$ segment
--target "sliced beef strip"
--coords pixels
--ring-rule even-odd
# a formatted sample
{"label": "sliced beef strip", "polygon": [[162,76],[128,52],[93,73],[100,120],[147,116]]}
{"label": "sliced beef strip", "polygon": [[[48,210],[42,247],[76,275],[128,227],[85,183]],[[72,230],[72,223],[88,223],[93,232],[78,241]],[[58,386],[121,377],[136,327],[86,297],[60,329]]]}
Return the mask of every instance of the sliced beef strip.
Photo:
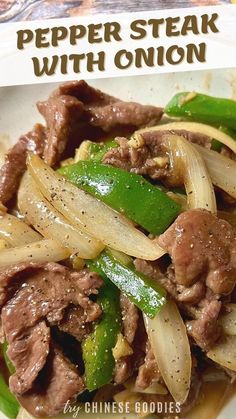
{"label": "sliced beef strip", "polygon": [[148,105],[144,105],[134,102],[126,102],[109,95],[88,85],[85,81],[81,80],[82,81],[73,81],[60,86],[52,95],[54,97],[58,97],[61,95],[68,95],[73,96],[83,103],[84,107],[84,113],[91,124],[100,127],[105,131],[108,131],[112,128],[118,125],[129,125],[137,128],[142,127],[155,125],[161,118],[163,114],[163,109],[158,107]]}
{"label": "sliced beef strip", "polygon": [[32,386],[39,373],[44,366],[49,353],[50,337],[50,328],[46,326],[46,322],[42,321],[30,329],[26,335],[22,335],[21,338],[17,339],[14,345],[10,345],[8,352],[8,355],[10,359],[14,360],[14,364],[17,372],[11,376],[9,382],[10,388],[14,394],[21,394],[29,390]]}
{"label": "sliced beef strip", "polygon": [[132,376],[134,372],[134,368],[133,357],[131,356],[124,356],[117,360],[115,365],[114,380],[115,384],[122,384],[126,381]]}
{"label": "sliced beef strip", "polygon": [[152,262],[139,259],[135,259],[134,263],[137,270],[150,277],[157,280],[176,301],[181,303],[192,304],[196,304],[200,302],[204,297],[206,292],[204,283],[199,281],[189,287],[186,287],[182,285],[176,284],[174,271],[173,264],[170,264],[166,270],[162,271],[159,265],[159,261]]}
{"label": "sliced beef strip", "polygon": [[[172,177],[172,172],[168,162],[168,154],[163,141],[171,134],[176,134],[182,136],[191,142],[196,143],[205,147],[210,148],[210,139],[202,134],[193,133],[183,130],[177,130],[173,131],[149,131],[145,133],[142,133],[142,140],[138,148],[133,147],[126,138],[121,137],[117,137],[116,140],[120,147],[109,150],[105,155],[102,162],[117,167],[136,173],[143,175],[146,175],[156,180],[161,179],[167,182],[173,182]],[[162,166],[157,162],[155,160],[156,157],[167,157],[167,163]],[[180,186],[182,183],[181,179],[175,179],[175,186]]]}
{"label": "sliced beef strip", "polygon": [[163,113],[162,109],[152,106],[147,106],[132,102],[123,102],[100,91],[88,85],[84,80],[67,83],[61,86],[51,95],[47,101],[41,102],[37,105],[40,113],[44,116],[47,124],[47,141],[44,153],[44,160],[53,167],[58,162],[69,141],[76,142],[78,136],[82,141],[81,134],[81,124],[100,128],[106,132],[118,126],[133,126],[134,128],[153,125],[161,119]]}
{"label": "sliced beef strip", "polygon": [[17,190],[20,182],[21,177],[24,172],[26,168],[26,160],[27,152],[30,151],[42,156],[44,148],[45,138],[45,130],[43,126],[38,123],[30,132],[25,135],[21,136],[17,143],[6,153],[5,157],[5,161],[3,165],[0,169],[0,201],[4,204],[6,203],[13,197]]}
{"label": "sliced beef strip", "polygon": [[128,379],[133,376],[134,373],[138,371],[139,367],[144,363],[146,351],[147,334],[145,328],[142,316],[139,312],[138,323],[133,341],[131,345],[133,350],[133,354],[128,356],[123,357],[116,361],[115,369],[114,374],[114,382],[117,384],[122,384]]}
{"label": "sliced beef strip", "polygon": [[56,165],[65,149],[67,143],[70,137],[75,134],[75,131],[79,129],[79,122],[80,124],[83,113],[83,103],[74,97],[67,95],[63,95],[61,96],[49,98],[46,102],[39,102],[37,105],[39,112],[42,114],[46,121],[47,127],[47,139],[43,155],[45,162],[51,166],[55,166]]}
{"label": "sliced beef strip", "polygon": [[44,268],[44,264],[35,263],[31,262],[32,263],[20,263],[16,265],[12,265],[6,268],[0,269],[0,308],[11,298],[18,287],[19,283],[22,282],[22,274],[27,277],[29,275],[33,273],[38,269]]}
{"label": "sliced beef strip", "polygon": [[149,387],[155,382],[157,382],[161,380],[161,375],[152,350],[149,341],[147,341],[146,348],[146,355],[144,363],[139,367],[138,375],[136,381],[136,386],[137,390],[140,389],[144,390],[145,389]]}
{"label": "sliced beef strip", "polygon": [[50,353],[47,359],[47,361],[43,369],[34,384],[32,389],[24,394],[18,397],[18,399],[22,406],[35,417],[48,417],[55,416],[62,411],[67,401],[69,400],[73,401],[76,396],[85,390],[85,386],[82,377],[79,376],[76,368],[53,343],[50,349]]}
{"label": "sliced beef strip", "polygon": [[189,210],[179,215],[175,222],[169,227],[167,231],[158,238],[158,242],[171,256],[174,267],[175,277],[176,283],[186,286],[190,286],[199,280],[200,275],[204,275],[206,285],[216,294],[226,295],[231,293],[236,282],[236,233],[232,226],[226,221],[218,218],[206,210],[197,209],[195,210]]}
{"label": "sliced beef strip", "polygon": [[90,322],[87,321],[87,316],[83,308],[78,306],[71,305],[65,310],[64,315],[62,319],[59,323],[58,326],[60,330],[74,337],[77,341],[81,342],[91,331],[91,322],[96,320],[99,316],[100,310],[98,306],[96,306],[96,310],[94,310],[94,315],[91,316],[92,312],[90,315]]}
{"label": "sliced beef strip", "polygon": [[187,328],[188,333],[203,350],[207,350],[210,349],[214,342],[219,338],[221,333],[221,329],[217,322],[221,308],[221,301],[213,300],[202,309],[199,319],[186,322]]}
{"label": "sliced beef strip", "polygon": [[121,312],[122,316],[123,328],[123,333],[129,344],[132,344],[137,330],[139,318],[139,315],[137,307],[123,294],[121,294],[120,299]]}
{"label": "sliced beef strip", "polygon": [[[161,272],[157,261],[153,262],[136,259],[134,262],[136,269],[148,276],[158,281],[167,291],[176,302],[181,310],[187,318],[194,318],[194,320],[187,322],[187,330],[189,335],[194,339],[198,346],[205,350],[210,348],[215,342],[219,338],[220,330],[217,320],[221,306],[221,303],[217,300],[221,297],[217,294],[214,294],[211,290],[207,288],[203,281],[199,281],[188,287],[176,283],[173,264],[170,264],[165,272]],[[209,325],[209,331],[207,328]]]}
{"label": "sliced beef strip", "polygon": [[[80,323],[86,324],[98,318],[101,314],[101,310],[99,306],[88,297],[92,294],[96,294],[98,289],[103,283],[102,279],[95,273],[91,273],[87,269],[77,272],[72,272],[67,268],[61,265],[54,263],[49,263],[44,265],[31,264],[30,268],[23,264],[21,266],[22,270],[10,268],[13,276],[12,278],[7,271],[5,276],[7,280],[4,285],[8,284],[15,281],[14,274],[17,271],[18,289],[9,301],[2,307],[2,324],[4,333],[9,344],[8,354],[16,368],[16,372],[11,379],[11,388],[12,392],[18,395],[25,393],[31,387],[32,381],[35,377],[30,377],[30,373],[33,365],[37,365],[37,369],[34,370],[35,375],[43,367],[48,350],[47,335],[43,334],[41,328],[38,334],[36,332],[36,327],[45,319],[49,325],[60,325],[63,320],[65,309],[73,305],[83,310],[83,316]],[[32,356],[28,360],[28,365],[24,367],[24,374],[22,377],[22,363],[19,351],[21,347],[24,355]],[[32,351],[32,347],[37,347],[40,346],[41,355],[36,351]],[[20,276],[19,277],[20,272],[22,281],[19,287]],[[43,338],[42,347],[39,345]],[[4,280],[4,274],[2,276]]]}

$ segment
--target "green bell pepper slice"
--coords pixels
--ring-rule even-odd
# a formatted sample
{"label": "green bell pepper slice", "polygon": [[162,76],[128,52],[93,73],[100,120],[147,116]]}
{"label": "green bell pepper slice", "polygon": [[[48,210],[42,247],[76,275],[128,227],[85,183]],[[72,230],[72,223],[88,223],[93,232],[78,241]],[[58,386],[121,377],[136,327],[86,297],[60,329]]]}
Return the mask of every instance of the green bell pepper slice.
{"label": "green bell pepper slice", "polygon": [[226,127],[233,129],[236,129],[236,101],[229,99],[219,98],[197,93],[191,95],[191,92],[182,92],[175,95],[165,107],[165,113],[171,117],[178,117],[204,123],[217,125],[218,126],[222,124]]}
{"label": "green bell pepper slice", "polygon": [[128,172],[122,169],[92,161],[79,161],[78,163],[60,168],[59,172],[74,184],[99,199],[112,208],[122,213],[154,235],[158,235],[165,231],[181,211],[181,206],[168,197],[166,194],[139,175]]}
{"label": "green bell pepper slice", "polygon": [[89,150],[89,160],[91,160],[101,162],[104,156],[110,149],[117,148],[118,146],[118,145],[115,140],[109,140],[103,143],[91,143]]}
{"label": "green bell pepper slice", "polygon": [[19,410],[19,404],[9,389],[2,374],[0,372],[0,411],[4,413],[9,419],[14,419],[17,417]]}
{"label": "green bell pepper slice", "polygon": [[115,365],[115,360],[113,356],[112,351],[116,344],[118,334],[121,330],[121,317],[119,299],[119,291],[92,262],[89,265],[93,271],[99,272],[104,279],[105,285],[100,291],[97,301],[101,306],[103,314],[100,322],[96,324],[94,330],[82,343],[82,352],[85,368],[85,379],[86,385],[89,391],[92,391],[101,387],[111,382]]}
{"label": "green bell pepper slice", "polygon": [[92,261],[92,270],[96,269],[108,278],[142,311],[151,318],[155,317],[155,316],[166,302],[166,291],[159,285],[157,281],[150,278],[137,271],[132,265],[126,265],[114,257],[112,253],[108,250],[101,253],[97,258]]}

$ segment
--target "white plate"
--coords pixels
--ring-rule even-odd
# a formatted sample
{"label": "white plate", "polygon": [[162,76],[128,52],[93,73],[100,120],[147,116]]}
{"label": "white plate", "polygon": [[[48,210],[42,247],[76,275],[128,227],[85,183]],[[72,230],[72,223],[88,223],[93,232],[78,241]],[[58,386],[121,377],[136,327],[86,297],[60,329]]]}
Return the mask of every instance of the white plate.
{"label": "white plate", "polygon": [[[225,70],[204,71],[166,74],[159,75],[106,79],[88,82],[110,94],[125,100],[133,100],[144,104],[163,105],[171,98],[174,93],[185,90],[193,90],[211,94],[213,95],[236,99],[236,70],[231,69]],[[56,86],[56,84],[38,85],[0,88],[0,154],[1,152],[1,144],[7,147],[14,143],[20,135],[30,130],[34,123],[42,121],[35,105],[36,101],[47,98],[50,93]],[[218,419],[235,419],[236,415],[236,398],[230,400],[230,402],[222,411]],[[80,413],[77,417],[82,419],[99,418],[103,419],[105,415],[93,415]],[[111,416],[118,419],[124,419],[124,415],[114,415]],[[130,415],[126,418],[132,419],[137,416]],[[0,419],[4,419],[6,417],[0,413]],[[106,414],[106,418],[110,416]]]}

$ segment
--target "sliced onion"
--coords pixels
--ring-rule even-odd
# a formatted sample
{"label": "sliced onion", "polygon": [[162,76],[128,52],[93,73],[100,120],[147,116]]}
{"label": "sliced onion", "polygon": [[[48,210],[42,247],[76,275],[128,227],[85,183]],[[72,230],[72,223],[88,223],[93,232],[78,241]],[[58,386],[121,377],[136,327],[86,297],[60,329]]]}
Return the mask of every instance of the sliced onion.
{"label": "sliced onion", "polygon": [[141,389],[136,387],[136,379],[131,378],[124,383],[124,387],[132,392],[144,394],[159,394],[164,395],[168,394],[168,391],[166,387],[158,382],[155,382],[145,389]]}
{"label": "sliced onion", "polygon": [[216,344],[207,354],[208,357],[215,362],[231,370],[236,371],[236,336],[225,336],[223,341],[217,342]]}
{"label": "sliced onion", "polygon": [[236,198],[236,162],[224,156],[213,150],[209,150],[205,148],[195,144],[194,146],[203,157],[207,167],[209,173],[211,178],[214,185],[217,186],[226,192],[232,197]]}
{"label": "sliced onion", "polygon": [[43,237],[31,228],[21,220],[14,216],[6,213],[0,215],[0,237],[4,239],[12,246],[19,246],[33,242],[38,241]]}
{"label": "sliced onion", "polygon": [[41,191],[51,204],[71,222],[75,226],[96,238],[106,245],[132,256],[148,260],[155,260],[162,256],[165,252],[155,243],[134,227],[132,223],[123,216],[92,196],[68,182],[64,177],[55,172],[48,166],[37,156],[30,154],[28,161],[28,166],[30,171]]}
{"label": "sliced onion", "polygon": [[215,195],[213,186],[210,177],[203,159],[198,151],[193,145],[181,136],[169,135],[163,142],[170,152],[171,165],[173,166],[174,174],[183,178],[188,200],[188,208],[192,209],[199,208],[206,209],[216,214],[217,210]]}
{"label": "sliced onion", "polygon": [[227,381],[220,380],[220,381],[211,382],[207,382],[203,383],[201,390],[199,399],[197,400],[196,404],[191,411],[184,416],[185,419],[216,419],[224,403],[224,398],[229,385]]}
{"label": "sliced onion", "polygon": [[219,141],[228,147],[236,153],[236,142],[233,138],[221,131],[209,125],[195,122],[179,122],[173,122],[169,123],[148,128],[142,129],[135,132],[141,134],[145,132],[166,131],[183,130],[200,134],[205,135],[211,139],[215,139]]}
{"label": "sliced onion", "polygon": [[162,377],[168,389],[176,402],[183,404],[189,393],[191,377],[191,368],[192,364],[190,346],[185,326],[176,304],[172,301],[168,301],[154,319],[151,319],[144,315],[145,324],[152,348],[159,369]]}
{"label": "sliced onion", "polygon": [[29,222],[37,230],[45,237],[57,240],[64,246],[70,249],[71,253],[77,253],[79,257],[88,259],[96,257],[104,248],[103,244],[70,224],[43,196],[34,180],[29,173],[26,173],[22,180],[18,194],[18,205],[21,212]]}
{"label": "sliced onion", "polygon": [[236,304],[235,304],[230,303],[225,305],[227,312],[223,314],[219,317],[219,322],[221,325],[225,334],[228,335],[236,336]]}
{"label": "sliced onion", "polygon": [[54,240],[50,239],[46,239],[26,245],[3,250],[0,253],[0,268],[11,265],[17,264],[23,262],[34,262],[39,263],[54,262],[60,261],[67,258],[70,254],[69,250],[62,246]]}
{"label": "sliced onion", "polygon": [[4,239],[0,239],[0,251],[6,249],[10,247],[8,242]]}

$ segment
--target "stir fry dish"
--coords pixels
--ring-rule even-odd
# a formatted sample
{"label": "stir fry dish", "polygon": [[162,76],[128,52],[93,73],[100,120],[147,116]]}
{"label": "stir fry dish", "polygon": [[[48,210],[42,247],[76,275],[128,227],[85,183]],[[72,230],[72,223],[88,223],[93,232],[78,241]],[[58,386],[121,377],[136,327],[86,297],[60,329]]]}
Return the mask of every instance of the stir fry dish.
{"label": "stir fry dish", "polygon": [[176,417],[192,419],[216,417],[227,395],[233,389],[236,376],[236,112],[236,102],[192,92],[177,93],[164,108],[119,100],[92,87],[83,81],[75,81],[59,86],[46,101],[36,104],[45,119],[45,125],[37,124],[6,153],[4,163],[0,170],[0,306],[1,310],[0,409],[8,418],[59,417],[67,403],[104,402],[138,404],[152,406],[165,405],[165,410],[153,412],[163,418]]}

